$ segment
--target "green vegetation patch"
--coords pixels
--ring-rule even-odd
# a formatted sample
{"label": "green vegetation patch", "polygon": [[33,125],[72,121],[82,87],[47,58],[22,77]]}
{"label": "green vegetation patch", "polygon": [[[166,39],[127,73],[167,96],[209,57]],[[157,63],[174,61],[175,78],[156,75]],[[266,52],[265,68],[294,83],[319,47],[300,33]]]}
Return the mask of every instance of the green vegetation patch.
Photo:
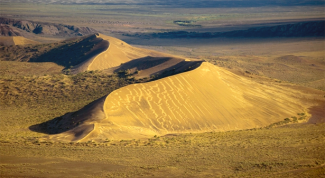
{"label": "green vegetation patch", "polygon": [[196,21],[188,20],[176,20],[178,21],[173,21],[173,23],[179,25],[180,26],[195,27],[201,27],[201,25],[197,25],[193,23],[196,23]]}

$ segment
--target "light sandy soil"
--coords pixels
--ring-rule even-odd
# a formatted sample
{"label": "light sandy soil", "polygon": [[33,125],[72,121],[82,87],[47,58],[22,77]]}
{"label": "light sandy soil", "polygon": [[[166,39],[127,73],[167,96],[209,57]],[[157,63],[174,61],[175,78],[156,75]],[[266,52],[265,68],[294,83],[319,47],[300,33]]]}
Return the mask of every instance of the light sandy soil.
{"label": "light sandy soil", "polygon": [[7,46],[14,45],[18,45],[35,44],[39,44],[39,42],[34,41],[21,36],[15,36],[9,37],[5,36],[1,36],[0,39],[0,45]]}

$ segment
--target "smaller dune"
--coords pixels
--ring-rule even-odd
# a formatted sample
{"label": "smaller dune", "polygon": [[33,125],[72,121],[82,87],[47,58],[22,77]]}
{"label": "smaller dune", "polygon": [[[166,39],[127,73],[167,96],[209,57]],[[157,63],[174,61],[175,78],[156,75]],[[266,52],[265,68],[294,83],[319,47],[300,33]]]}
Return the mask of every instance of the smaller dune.
{"label": "smaller dune", "polygon": [[68,113],[63,116],[50,121],[46,123],[47,127],[47,131],[51,134],[55,134],[64,132],[64,134],[60,134],[52,136],[50,136],[50,139],[63,140],[70,140],[75,141],[85,139],[90,132],[94,132],[95,128],[95,124],[102,119],[105,115],[103,108],[104,103],[107,96],[105,96],[89,104],[80,110],[76,112],[72,113]]}
{"label": "smaller dune", "polygon": [[139,59],[150,56],[155,57],[167,57],[172,55],[167,55],[163,53],[158,52],[145,49],[137,48],[130,45],[121,40],[101,34],[96,34],[96,38],[103,40],[102,45],[102,51],[96,55],[84,61],[78,65],[73,68],[72,72],[77,73],[89,70],[102,70],[111,68],[119,66],[124,63],[134,60]]}
{"label": "smaller dune", "polygon": [[102,39],[101,46],[102,51],[88,59],[76,66],[72,69],[72,73],[77,73],[89,70],[103,70],[107,73],[111,74],[120,72],[123,73],[132,74],[136,78],[146,78],[154,76],[155,78],[159,77],[159,78],[175,74],[186,71],[191,70],[197,67],[203,61],[191,61],[168,54],[163,53],[146,49],[138,48],[132,46],[118,39],[100,34],[96,34],[96,38]]}
{"label": "smaller dune", "polygon": [[[38,62],[52,62],[65,68],[63,72],[74,74],[76,74],[87,71],[102,70],[106,70],[107,73],[116,73],[122,70],[126,71],[137,72],[133,77],[140,78],[144,78],[154,76],[160,76],[168,74],[174,74],[192,69],[198,62],[189,61],[183,58],[177,57],[172,55],[146,49],[134,47],[121,40],[101,34],[97,33],[88,36],[75,38],[55,43],[29,46],[16,46],[14,45],[33,44],[37,44],[37,42],[21,37],[0,37],[0,44],[4,45],[9,47],[0,50],[4,54],[0,55],[0,60],[5,61]],[[15,53],[12,57],[8,57],[13,50]]]}
{"label": "smaller dune", "polygon": [[16,45],[20,45],[35,44],[39,44],[39,42],[34,41],[21,36],[3,36],[1,37],[0,38],[0,45],[5,46]]}

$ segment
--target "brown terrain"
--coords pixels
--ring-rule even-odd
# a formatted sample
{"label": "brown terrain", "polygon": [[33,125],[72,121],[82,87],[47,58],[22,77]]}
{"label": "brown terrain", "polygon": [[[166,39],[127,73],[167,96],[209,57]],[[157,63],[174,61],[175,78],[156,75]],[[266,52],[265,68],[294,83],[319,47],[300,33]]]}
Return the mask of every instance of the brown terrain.
{"label": "brown terrain", "polygon": [[[150,177],[231,176],[255,176],[259,175],[276,177],[287,176],[296,176],[317,177],[324,173],[323,152],[325,92],[262,76],[245,72],[239,75],[210,63],[148,50],[133,47],[118,39],[98,34],[68,40],[51,44],[19,45],[4,47],[2,53],[8,54],[15,49],[17,58],[4,55],[1,59],[1,115],[5,118],[1,120],[0,143],[1,177],[29,176],[50,177],[64,176],[89,177]],[[73,56],[77,50],[92,53],[81,58],[71,58],[71,62],[77,66],[88,61],[94,62],[100,56],[115,57],[113,62],[96,71],[90,70],[73,74],[65,69],[68,64],[55,57],[49,57],[60,51],[67,56]],[[288,56],[276,58],[277,63],[284,62],[303,62],[300,58]],[[151,56],[137,58],[129,55],[128,51],[141,55],[146,54]],[[146,76],[150,76],[149,80],[140,80]],[[98,61],[110,59],[103,57]]]}
{"label": "brown terrain", "polygon": [[21,36],[20,32],[11,27],[12,26],[6,25],[1,23],[0,26],[0,32],[1,36]]}
{"label": "brown terrain", "polygon": [[33,0],[4,0],[0,4],[0,177],[264,177],[323,177],[325,173],[325,93],[324,2],[320,0],[264,1],[253,0],[233,1],[168,1],[128,0],[107,2],[95,0],[51,0],[47,1]]}
{"label": "brown terrain", "polygon": [[[288,84],[276,86],[270,82],[261,83],[242,77],[206,62],[198,61],[192,61],[145,49],[135,48],[120,40],[100,34],[96,34],[84,37],[68,40],[55,45],[50,51],[44,50],[43,54],[38,56],[32,53],[29,57],[19,57],[30,62],[54,62],[62,65],[56,56],[47,54],[54,50],[62,49],[70,52],[76,49],[88,49],[83,57],[73,59],[74,66],[67,70],[73,74],[95,70],[102,71],[110,75],[117,74],[121,77],[136,78],[134,79],[149,78],[156,80],[145,84],[135,84],[119,89],[76,112],[70,113],[43,124],[32,126],[32,130],[59,134],[46,137],[46,140],[69,141],[82,141],[110,139],[123,139],[146,138],[156,135],[161,135],[181,133],[198,133],[202,132],[238,130],[265,127],[273,123],[280,122],[285,118],[296,117],[296,113],[303,113],[305,119],[313,118],[313,122],[322,122],[325,113],[310,109],[322,106],[324,92],[310,89],[297,88]],[[278,62],[292,63],[301,62],[305,60],[292,56],[287,56],[274,59]],[[313,94],[308,94],[304,92],[309,91]]]}
{"label": "brown terrain", "polygon": [[3,26],[7,25],[6,27],[10,29],[7,31],[3,31],[2,34],[4,36],[11,36],[10,33],[11,35],[10,27],[15,27],[22,30],[30,33],[46,35],[55,36],[81,36],[93,33],[98,31],[88,27],[77,27],[69,25],[57,24],[53,23],[37,22],[25,20],[19,20],[7,18],[0,17],[0,24]]}

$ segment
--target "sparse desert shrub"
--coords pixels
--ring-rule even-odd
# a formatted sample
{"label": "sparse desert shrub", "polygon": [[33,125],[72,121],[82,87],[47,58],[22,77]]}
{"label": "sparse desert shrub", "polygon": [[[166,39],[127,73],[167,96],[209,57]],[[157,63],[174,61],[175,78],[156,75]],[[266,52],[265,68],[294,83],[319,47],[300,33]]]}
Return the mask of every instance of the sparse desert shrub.
{"label": "sparse desert shrub", "polygon": [[291,120],[289,118],[285,118],[284,121],[284,123],[289,123]]}

